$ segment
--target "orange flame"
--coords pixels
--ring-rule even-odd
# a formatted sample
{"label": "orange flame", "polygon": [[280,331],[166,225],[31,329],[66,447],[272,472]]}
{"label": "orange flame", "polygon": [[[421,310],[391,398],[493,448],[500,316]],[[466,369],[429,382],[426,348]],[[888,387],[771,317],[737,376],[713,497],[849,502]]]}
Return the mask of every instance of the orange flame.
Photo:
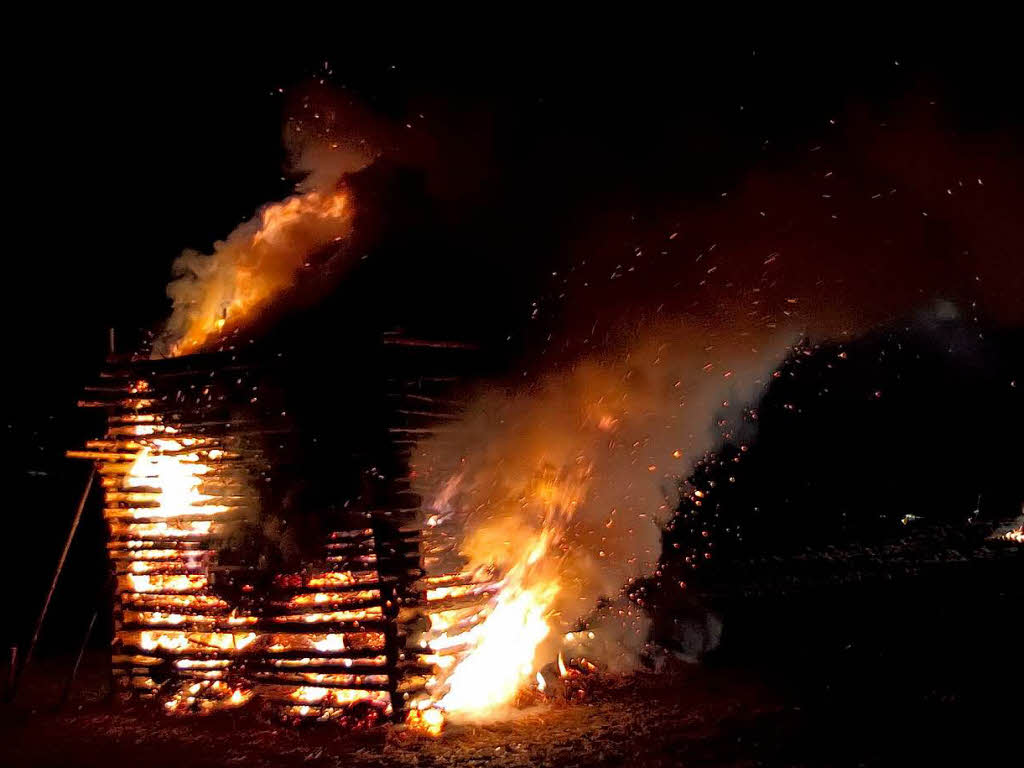
{"label": "orange flame", "polygon": [[406,721],[407,725],[415,730],[425,733],[432,736],[440,736],[445,722],[444,714],[440,710],[432,708],[426,708],[424,709],[413,709],[409,711]]}
{"label": "orange flame", "polygon": [[[468,621],[457,611],[437,611],[430,615],[433,637],[427,642],[434,660],[444,659],[448,663],[436,663],[430,702],[419,709],[439,709],[445,715],[431,715],[432,721],[442,722],[447,713],[476,716],[489,715],[512,702],[519,690],[533,684],[543,686],[536,657],[539,648],[551,632],[550,616],[562,586],[559,563],[554,554],[571,522],[585,486],[586,471],[577,476],[547,478],[532,485],[523,500],[525,515],[518,515],[512,524],[493,523],[482,530],[478,548],[482,551],[471,567],[487,567],[504,572],[500,580],[488,587],[496,592],[487,605]],[[511,541],[511,563],[485,562],[494,556],[493,541],[504,539]],[[416,715],[416,725],[432,734],[441,728],[425,724],[425,714]],[[518,521],[539,514],[540,526],[521,528]],[[459,648],[458,656],[441,654]],[[438,598],[452,594],[439,590]]]}
{"label": "orange flame", "polygon": [[187,252],[175,263],[175,272],[180,276],[167,287],[175,305],[164,337],[156,352],[179,356],[199,351],[224,334],[247,324],[277,295],[292,285],[297,273],[312,255],[339,239],[348,231],[351,215],[348,192],[341,190],[325,193],[313,191],[265,207],[260,215],[240,226],[209,255]]}

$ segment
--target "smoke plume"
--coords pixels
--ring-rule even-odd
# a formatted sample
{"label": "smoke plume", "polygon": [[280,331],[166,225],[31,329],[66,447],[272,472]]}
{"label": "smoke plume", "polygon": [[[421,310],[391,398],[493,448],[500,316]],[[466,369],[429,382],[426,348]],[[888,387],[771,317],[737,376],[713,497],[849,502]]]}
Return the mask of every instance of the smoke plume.
{"label": "smoke plume", "polygon": [[[556,273],[550,292],[537,298],[533,311],[559,316],[561,339],[541,342],[548,366],[560,360],[563,371],[527,388],[485,390],[471,405],[460,423],[420,443],[416,465],[418,492],[435,504],[436,523],[450,523],[470,564],[507,568],[522,557],[523,546],[547,521],[534,501],[538,481],[572,479],[574,511],[558,546],[555,568],[560,585],[552,616],[565,633],[635,578],[653,573],[660,553],[660,523],[675,510],[681,483],[699,459],[726,439],[736,439],[743,408],[755,405],[777,366],[801,338],[841,339],[903,320],[924,305],[969,308],[998,322],[1020,321],[1020,274],[1005,252],[1024,241],[1015,208],[1014,173],[992,161],[991,142],[973,145],[948,139],[916,112],[897,125],[873,124],[853,113],[849,128],[810,150],[786,171],[756,172],[714,204],[701,204],[632,235],[631,247],[608,254],[597,245],[623,239],[621,226],[612,224],[587,241],[587,248]],[[608,658],[636,648],[635,634],[645,632],[637,610],[621,603],[600,613],[601,631],[612,637],[586,639]],[[637,328],[622,340],[626,322]]]}
{"label": "smoke plume", "polygon": [[[458,425],[420,443],[415,464],[417,489],[433,506],[433,524],[463,532],[459,549],[472,567],[491,566],[503,573],[521,562],[525,548],[551,528],[550,505],[569,507],[564,528],[553,532],[558,543],[544,568],[535,565],[534,583],[559,584],[551,606],[557,634],[547,639],[548,652],[603,600],[614,600],[631,580],[653,573],[661,551],[660,528],[675,510],[681,485],[695,463],[737,426],[745,406],[757,397],[799,335],[778,331],[758,347],[725,340],[715,345],[715,335],[699,329],[662,327],[624,352],[579,363],[566,375],[549,378],[526,392],[487,391],[474,401]],[[601,638],[587,638],[586,646],[620,669],[634,662],[646,636],[646,621],[633,607],[619,603],[613,615],[601,616]]]}

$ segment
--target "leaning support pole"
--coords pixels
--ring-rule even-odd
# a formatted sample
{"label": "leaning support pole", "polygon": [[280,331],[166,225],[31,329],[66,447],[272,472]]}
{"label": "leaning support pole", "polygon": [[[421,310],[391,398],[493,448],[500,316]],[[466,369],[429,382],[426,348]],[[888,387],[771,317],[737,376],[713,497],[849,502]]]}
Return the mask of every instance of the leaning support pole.
{"label": "leaning support pole", "polygon": [[17,659],[18,647],[15,645],[11,645],[10,650],[8,674],[5,687],[5,700],[10,701],[13,697],[16,679]]}
{"label": "leaning support pole", "polygon": [[96,473],[95,465],[93,465],[81,497],[53,577],[39,616],[35,625],[34,631],[26,652],[11,695],[12,699],[16,694],[21,677],[30,664],[35,647],[51,601],[61,574],[95,479]]}
{"label": "leaning support pole", "polygon": [[69,699],[82,660],[99,614],[98,607],[93,613],[84,636],[73,666],[66,683],[62,696],[58,705],[58,709],[62,709]]}

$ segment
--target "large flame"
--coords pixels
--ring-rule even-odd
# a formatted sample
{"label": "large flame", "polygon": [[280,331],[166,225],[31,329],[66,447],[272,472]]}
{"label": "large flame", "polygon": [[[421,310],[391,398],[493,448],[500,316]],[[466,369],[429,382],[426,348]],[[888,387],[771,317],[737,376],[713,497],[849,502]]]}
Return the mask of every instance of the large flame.
{"label": "large flame", "polygon": [[486,714],[511,701],[521,687],[535,678],[535,658],[538,646],[550,633],[548,615],[552,601],[558,592],[558,582],[546,581],[527,587],[517,574],[514,585],[502,590],[492,611],[483,622],[468,633],[471,637],[463,638],[473,644],[473,649],[462,663],[458,664],[448,679],[449,691],[438,703],[439,708],[452,713]]}
{"label": "large flame", "polygon": [[[123,485],[131,500],[145,501],[153,500],[157,507],[146,507],[132,510],[134,516],[177,518],[200,514],[207,515],[225,511],[227,507],[220,505],[205,505],[203,503],[215,497],[201,493],[202,477],[211,471],[210,465],[202,462],[198,452],[186,450],[200,442],[195,439],[184,439],[180,440],[155,438],[139,452],[124,480]],[[138,488],[152,489],[146,492],[132,492]]]}
{"label": "large flame", "polygon": [[312,191],[265,207],[259,215],[238,227],[225,241],[217,243],[212,254],[186,252],[175,263],[174,272],[179,277],[168,286],[168,294],[175,302],[164,337],[156,350],[157,354],[184,355],[201,350],[223,334],[249,323],[278,294],[293,284],[296,275],[312,255],[341,238],[349,229],[351,217],[349,194],[342,189],[328,192]]}
{"label": "large flame", "polygon": [[[491,601],[468,619],[457,611],[436,611],[430,615],[433,635],[428,644],[436,670],[430,699],[420,702],[410,722],[432,733],[438,733],[443,717],[425,714],[427,710],[477,717],[489,715],[510,704],[521,689],[534,684],[543,662],[537,651],[552,632],[552,610],[563,580],[559,548],[585,491],[586,472],[539,480],[518,498],[517,510],[483,523],[464,547],[469,558],[468,573],[490,572],[497,576]],[[450,588],[439,588],[434,596],[441,600],[453,594]]]}

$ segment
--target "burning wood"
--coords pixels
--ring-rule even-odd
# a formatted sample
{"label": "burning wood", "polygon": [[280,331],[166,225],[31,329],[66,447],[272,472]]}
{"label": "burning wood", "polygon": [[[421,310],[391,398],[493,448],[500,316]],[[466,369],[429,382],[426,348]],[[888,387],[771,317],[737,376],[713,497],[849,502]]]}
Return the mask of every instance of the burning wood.
{"label": "burning wood", "polygon": [[1005,525],[999,528],[993,533],[992,538],[999,540],[1006,541],[1018,544],[1024,544],[1024,513],[1018,519],[1009,525]]}
{"label": "burning wood", "polygon": [[[546,699],[545,689],[549,687],[537,657],[540,645],[552,632],[550,614],[562,585],[557,553],[587,483],[587,473],[584,468],[577,473],[545,474],[537,479],[519,503],[535,511],[540,524],[534,529],[503,529],[488,533],[517,537],[512,559],[501,563],[489,562],[482,557],[459,572],[431,576],[427,581],[422,610],[427,620],[416,641],[422,651],[421,659],[434,666],[423,694],[411,700],[407,724],[431,734],[440,733],[447,716],[485,716],[530,698]],[[434,515],[428,529],[435,536],[445,536]],[[446,494],[455,486],[445,483]],[[488,547],[485,556],[491,556],[494,550]],[[562,664],[565,678],[570,673]]]}
{"label": "burning wood", "polygon": [[[232,659],[216,659],[216,667],[203,667],[205,654],[242,651],[257,638],[253,631],[225,631],[255,624],[258,617],[228,613],[228,604],[212,592],[210,581],[222,521],[241,510],[224,484],[215,490],[205,479],[223,474],[219,464],[227,455],[218,439],[185,434],[165,423],[159,414],[145,412],[155,401],[130,397],[132,391],[150,391],[150,383],[140,379],[122,389],[108,388],[118,410],[109,416],[107,439],[91,442],[87,451],[69,452],[72,457],[95,460],[105,494],[104,514],[111,532],[110,555],[116,566],[119,609],[115,617],[116,646],[144,654],[114,654],[115,675],[123,690],[146,696],[162,695],[165,709],[176,712],[186,709],[202,712],[244,704],[253,692],[240,684],[230,685],[221,678],[232,665]],[[185,682],[197,674],[207,679]],[[172,658],[176,675],[167,671]]]}
{"label": "burning wood", "polygon": [[[263,463],[259,452],[245,436],[258,430],[260,420],[226,415],[216,359],[207,355],[191,360],[152,361],[124,372],[112,371],[87,405],[108,408],[107,434],[68,455],[95,462],[105,498],[104,513],[110,533],[108,552],[117,576],[114,667],[122,692],[157,699],[168,713],[207,713],[262,701],[286,718],[348,722],[397,718],[428,732],[439,732],[448,717],[491,715],[510,705],[583,697],[586,663],[542,658],[559,636],[552,618],[563,583],[563,542],[588,481],[588,468],[539,474],[519,501],[537,522],[526,528],[478,527],[479,541],[469,547],[454,532],[444,504],[458,488],[458,476],[444,482],[430,510],[420,510],[420,498],[399,482],[392,508],[368,514],[361,523],[329,533],[320,559],[301,572],[275,574],[268,593],[254,600],[245,568],[230,571],[241,596],[218,588],[225,571],[218,560],[226,538],[255,515],[260,501],[249,472]],[[452,415],[453,402],[419,391],[413,407],[395,409],[409,430]],[[494,537],[516,542],[501,558],[491,557]]]}
{"label": "burning wood", "polygon": [[114,673],[122,694],[158,699],[166,712],[203,714],[239,707],[259,699],[287,718],[373,722],[399,711],[405,692],[423,686],[408,664],[400,675],[394,625],[398,605],[396,589],[401,569],[416,565],[417,537],[408,535],[385,545],[375,527],[358,527],[331,533],[319,568],[296,574],[277,574],[270,598],[261,604],[236,604],[216,589],[221,568],[217,559],[227,535],[252,517],[259,505],[247,472],[263,464],[258,451],[238,435],[252,432],[245,422],[211,419],[223,398],[201,365],[171,361],[149,363],[146,377],[108,371],[108,384],[94,392],[98,399],[81,405],[108,409],[107,435],[67,455],[95,462],[104,494],[104,514],[110,533],[108,551],[116,576]]}

